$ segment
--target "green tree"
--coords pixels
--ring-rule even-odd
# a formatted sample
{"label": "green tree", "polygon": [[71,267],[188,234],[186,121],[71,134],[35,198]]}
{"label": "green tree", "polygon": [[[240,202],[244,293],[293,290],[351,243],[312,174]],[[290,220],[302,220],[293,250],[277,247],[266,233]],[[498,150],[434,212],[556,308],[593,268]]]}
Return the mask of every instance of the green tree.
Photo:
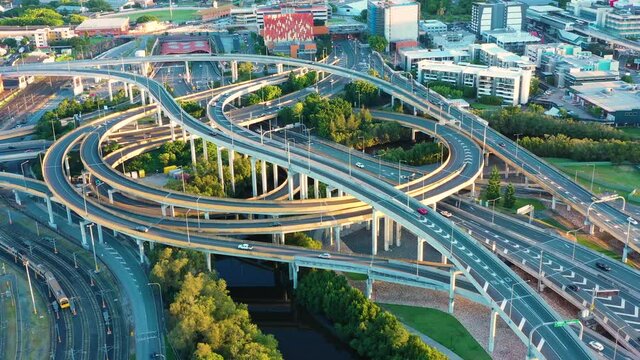
{"label": "green tree", "polygon": [[74,25],[79,24],[88,19],[86,18],[88,17],[77,14],[71,14],[67,16],[67,22]]}
{"label": "green tree", "polygon": [[88,0],[85,4],[85,5],[90,11],[94,12],[111,11],[113,10],[110,4],[105,0]]}
{"label": "green tree", "polygon": [[494,200],[500,198],[500,174],[498,171],[497,167],[494,166],[492,169],[486,190],[484,198],[487,200]]}
{"label": "green tree", "polygon": [[530,83],[530,93],[531,95],[535,95],[538,94],[539,90],[540,90],[539,87],[540,82],[538,78],[536,77],[532,77]]}
{"label": "green tree", "polygon": [[136,23],[139,24],[156,21],[156,22],[161,20],[156,16],[152,15],[142,15],[136,19]]}
{"label": "green tree", "polygon": [[285,244],[287,245],[298,246],[310,249],[318,249],[316,250],[322,249],[322,243],[312,238],[305,234],[300,232],[290,233],[286,234],[285,239]]}
{"label": "green tree", "polygon": [[516,201],[515,188],[512,183],[509,183],[507,187],[505,189],[503,197],[503,206],[506,208],[512,209],[515,205]]}
{"label": "green tree", "polygon": [[621,75],[621,80],[627,83],[633,83],[633,78],[629,75],[623,75],[622,77]]}
{"label": "green tree", "polygon": [[249,62],[243,62],[238,65],[238,72],[239,78],[245,79],[249,79],[249,78],[254,70],[254,66],[253,63]]}
{"label": "green tree", "polygon": [[379,52],[384,52],[388,45],[388,42],[385,37],[377,35],[373,35],[368,37],[368,44],[369,44],[372,50]]}

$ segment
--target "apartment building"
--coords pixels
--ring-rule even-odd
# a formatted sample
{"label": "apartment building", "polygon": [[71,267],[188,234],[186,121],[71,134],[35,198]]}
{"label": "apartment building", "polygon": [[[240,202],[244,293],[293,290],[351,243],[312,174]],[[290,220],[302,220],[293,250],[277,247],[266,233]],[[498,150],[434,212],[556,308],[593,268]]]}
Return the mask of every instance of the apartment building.
{"label": "apartment building", "polygon": [[480,36],[484,32],[499,29],[505,29],[524,30],[526,5],[520,2],[514,1],[508,1],[490,0],[492,1],[474,3],[472,6],[471,22],[470,27],[471,31]]}

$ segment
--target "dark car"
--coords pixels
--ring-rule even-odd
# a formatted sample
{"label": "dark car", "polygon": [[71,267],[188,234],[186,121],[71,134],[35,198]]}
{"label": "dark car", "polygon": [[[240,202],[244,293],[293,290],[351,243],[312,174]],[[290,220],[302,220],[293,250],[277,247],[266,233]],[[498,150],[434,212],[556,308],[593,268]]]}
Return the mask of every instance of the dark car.
{"label": "dark car", "polygon": [[428,212],[429,211],[425,208],[419,208],[418,207],[417,212],[422,215],[426,215]]}
{"label": "dark car", "polygon": [[608,265],[604,263],[600,262],[596,262],[595,266],[599,269],[605,271],[610,271],[611,269],[612,268]]}
{"label": "dark car", "polygon": [[498,143],[499,146],[503,148],[507,147],[505,146],[507,145],[503,142]]}
{"label": "dark car", "polygon": [[567,286],[567,289],[573,291],[579,291],[580,289],[580,287],[574,284],[572,284]]}

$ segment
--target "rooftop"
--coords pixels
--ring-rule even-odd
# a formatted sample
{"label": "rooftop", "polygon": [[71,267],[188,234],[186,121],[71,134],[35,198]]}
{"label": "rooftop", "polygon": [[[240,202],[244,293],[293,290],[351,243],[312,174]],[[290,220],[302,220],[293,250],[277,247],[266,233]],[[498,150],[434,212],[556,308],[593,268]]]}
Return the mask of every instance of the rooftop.
{"label": "rooftop", "polygon": [[560,12],[564,10],[560,8],[555,6],[549,5],[535,5],[533,6],[529,6],[528,9],[529,10],[541,13],[556,12]]}
{"label": "rooftop", "polygon": [[129,18],[102,18],[88,19],[84,21],[76,27],[76,31],[88,30],[111,29],[116,28],[120,28],[129,24]]}
{"label": "rooftop", "polygon": [[640,91],[636,86],[620,81],[607,81],[605,82],[598,82],[586,83],[581,85],[571,86],[571,89],[576,92],[579,96],[595,106],[597,106],[610,113],[620,111],[636,110],[640,108]]}
{"label": "rooftop", "polygon": [[460,56],[467,56],[469,51],[463,50],[457,50],[455,49],[441,50],[421,49],[411,48],[413,49],[400,50],[399,52],[405,56],[412,58],[425,57],[437,57]]}
{"label": "rooftop", "polygon": [[525,70],[518,68],[506,68],[491,66],[472,64],[463,62],[456,64],[450,61],[437,61],[423,60],[418,63],[418,68],[431,67],[438,71],[459,72],[463,72],[467,74],[475,74],[481,76],[513,78],[517,78],[521,76]]}
{"label": "rooftop", "polygon": [[496,38],[495,39],[500,42],[537,42],[541,40],[540,38],[536,37],[525,31],[517,31],[506,29],[497,29],[495,30],[487,31],[483,33],[484,36]]}

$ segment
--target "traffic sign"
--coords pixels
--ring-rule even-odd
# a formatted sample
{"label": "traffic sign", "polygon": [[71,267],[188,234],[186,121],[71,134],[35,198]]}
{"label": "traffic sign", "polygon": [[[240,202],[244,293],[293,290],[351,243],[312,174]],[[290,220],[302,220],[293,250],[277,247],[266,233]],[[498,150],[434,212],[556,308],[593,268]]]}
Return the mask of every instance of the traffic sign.
{"label": "traffic sign", "polygon": [[554,327],[563,327],[567,325],[580,323],[580,320],[576,319],[574,319],[570,320],[558,321],[554,323]]}

